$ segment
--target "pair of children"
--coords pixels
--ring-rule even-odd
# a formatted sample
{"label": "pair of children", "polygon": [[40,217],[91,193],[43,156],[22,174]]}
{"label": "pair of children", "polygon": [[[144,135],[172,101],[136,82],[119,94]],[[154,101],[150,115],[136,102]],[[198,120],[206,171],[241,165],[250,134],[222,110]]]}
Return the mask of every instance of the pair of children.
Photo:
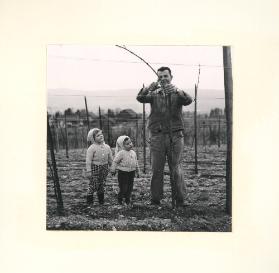
{"label": "pair of children", "polygon": [[87,141],[91,144],[86,153],[86,168],[87,178],[90,180],[87,195],[87,204],[89,205],[93,204],[93,196],[94,192],[97,192],[98,200],[100,204],[104,204],[104,194],[106,178],[109,172],[109,167],[111,167],[111,173],[114,175],[118,169],[118,181],[119,185],[118,202],[121,205],[125,197],[125,204],[129,204],[134,181],[135,173],[139,174],[139,169],[136,154],[132,149],[133,145],[130,138],[127,136],[120,136],[117,140],[115,152],[115,157],[113,160],[111,149],[104,141],[104,137],[102,131],[97,128],[89,130]]}

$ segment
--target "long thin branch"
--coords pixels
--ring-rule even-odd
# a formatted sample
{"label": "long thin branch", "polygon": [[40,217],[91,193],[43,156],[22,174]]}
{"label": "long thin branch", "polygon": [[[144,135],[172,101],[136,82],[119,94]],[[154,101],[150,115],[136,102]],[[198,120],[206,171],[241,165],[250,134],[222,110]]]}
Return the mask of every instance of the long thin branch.
{"label": "long thin branch", "polygon": [[142,58],[130,50],[128,49],[124,46],[115,45],[118,47],[128,51],[129,52],[140,59],[141,60],[147,65],[150,66],[148,67],[152,69],[152,70],[156,75],[157,77],[158,75],[156,71],[155,71],[151,65]]}

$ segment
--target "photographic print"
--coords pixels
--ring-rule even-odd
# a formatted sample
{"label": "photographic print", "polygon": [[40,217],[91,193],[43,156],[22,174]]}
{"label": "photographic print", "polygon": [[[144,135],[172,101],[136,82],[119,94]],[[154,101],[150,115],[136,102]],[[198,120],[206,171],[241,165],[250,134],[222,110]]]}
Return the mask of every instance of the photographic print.
{"label": "photographic print", "polygon": [[47,50],[47,176],[46,194],[47,198],[46,230],[150,231],[221,232],[230,232],[232,223],[232,83],[231,47],[227,46],[136,46],[122,45],[100,46],[65,45],[48,45]]}

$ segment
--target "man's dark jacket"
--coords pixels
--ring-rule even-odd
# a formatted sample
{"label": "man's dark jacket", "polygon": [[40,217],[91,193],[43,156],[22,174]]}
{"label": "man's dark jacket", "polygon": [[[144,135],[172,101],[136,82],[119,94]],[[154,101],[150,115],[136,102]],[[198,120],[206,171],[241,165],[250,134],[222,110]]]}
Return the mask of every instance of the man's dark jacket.
{"label": "man's dark jacket", "polygon": [[[170,119],[171,114],[171,126],[173,132],[181,130],[184,130],[182,112],[182,106],[188,105],[192,103],[192,98],[187,94],[183,91],[176,88],[169,94],[164,93],[161,87],[160,87],[155,90],[150,92],[148,88],[142,88],[138,94],[137,99],[141,103],[151,103],[151,114],[150,112],[148,127],[152,134],[161,132],[165,133],[169,133]],[[170,110],[169,103],[171,101],[171,112]],[[169,101],[168,96],[171,96],[171,100]]]}

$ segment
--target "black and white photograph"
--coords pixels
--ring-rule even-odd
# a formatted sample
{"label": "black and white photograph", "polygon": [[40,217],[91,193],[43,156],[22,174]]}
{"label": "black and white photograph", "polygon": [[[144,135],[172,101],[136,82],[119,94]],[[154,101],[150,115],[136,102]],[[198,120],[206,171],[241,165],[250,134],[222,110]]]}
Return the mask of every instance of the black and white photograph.
{"label": "black and white photograph", "polygon": [[0,106],[1,132],[0,203],[0,272],[9,273],[93,273],[151,273],[189,272],[197,273],[279,273],[279,268],[279,197],[278,159],[279,149],[279,80],[278,75],[279,47],[279,1],[271,0],[247,1],[235,0],[175,1],[85,0],[73,1],[2,0],[0,6],[0,76],[1,95]]}
{"label": "black and white photograph", "polygon": [[223,232],[232,232],[232,95],[233,91],[231,46],[137,46],[121,45],[91,46],[55,44],[47,47],[47,193],[46,230],[148,231]]}

